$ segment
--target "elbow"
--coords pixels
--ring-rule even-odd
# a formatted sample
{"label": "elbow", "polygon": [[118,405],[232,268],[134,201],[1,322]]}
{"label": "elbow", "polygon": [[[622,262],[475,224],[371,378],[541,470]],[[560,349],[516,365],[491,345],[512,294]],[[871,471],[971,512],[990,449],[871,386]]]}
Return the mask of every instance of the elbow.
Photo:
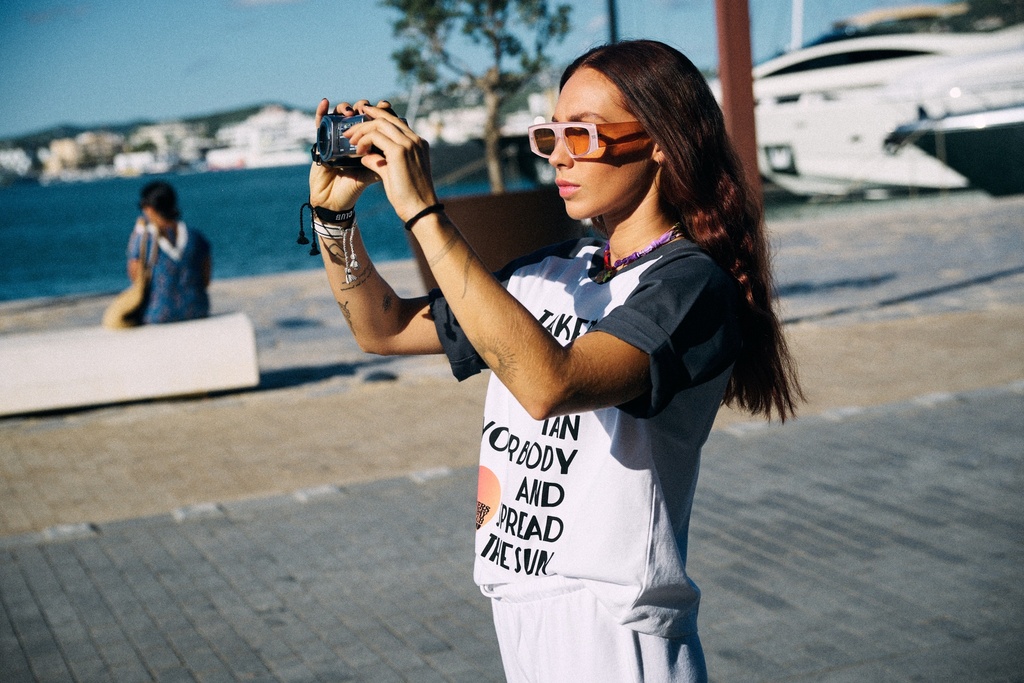
{"label": "elbow", "polygon": [[400,338],[384,335],[376,335],[363,333],[353,335],[359,349],[364,353],[379,356],[392,356],[407,355],[409,352],[403,349]]}
{"label": "elbow", "polygon": [[512,394],[532,419],[539,421],[571,413],[580,408],[583,390],[583,385],[573,379],[575,373],[569,363],[557,363],[545,364],[537,368],[538,372],[528,373],[529,376],[502,378]]}
{"label": "elbow", "polygon": [[557,410],[555,405],[548,403],[537,403],[523,404],[524,408],[531,418],[536,421],[543,421],[555,416],[563,413]]}
{"label": "elbow", "polygon": [[371,343],[366,342],[358,337],[356,337],[357,346],[362,353],[374,355],[383,355],[376,350],[377,346]]}
{"label": "elbow", "polygon": [[359,349],[364,353],[368,354],[381,356],[394,355],[389,349],[388,345],[378,338],[368,338],[365,336],[355,335],[355,340]]}
{"label": "elbow", "polygon": [[565,387],[560,384],[548,384],[548,385],[521,397],[517,397],[521,405],[532,419],[540,421],[572,412],[573,406]]}

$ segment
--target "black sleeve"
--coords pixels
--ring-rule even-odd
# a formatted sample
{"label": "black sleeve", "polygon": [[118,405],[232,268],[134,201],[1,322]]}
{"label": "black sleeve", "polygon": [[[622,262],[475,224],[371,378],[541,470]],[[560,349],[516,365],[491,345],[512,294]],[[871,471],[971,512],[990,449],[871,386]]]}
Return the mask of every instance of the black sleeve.
{"label": "black sleeve", "polygon": [[430,291],[429,300],[429,309],[444,351],[449,360],[454,377],[461,381],[479,373],[488,367],[469,341],[447,303],[439,289]]}
{"label": "black sleeve", "polygon": [[734,362],[741,345],[738,315],[739,293],[735,282],[706,255],[694,249],[682,249],[670,257],[661,259],[642,275],[637,287],[624,302],[591,328],[611,334],[650,355],[651,392],[621,407],[634,416],[650,417],[663,410],[678,392],[717,377]]}

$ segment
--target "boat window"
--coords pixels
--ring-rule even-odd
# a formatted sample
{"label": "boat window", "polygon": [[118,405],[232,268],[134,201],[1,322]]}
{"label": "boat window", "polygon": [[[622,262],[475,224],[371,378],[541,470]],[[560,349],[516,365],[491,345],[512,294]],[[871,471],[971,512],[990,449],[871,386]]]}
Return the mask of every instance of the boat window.
{"label": "boat window", "polygon": [[925,55],[934,54],[928,51],[901,49],[874,49],[843,52],[821,56],[786,66],[762,76],[764,78],[813,70],[860,64]]}

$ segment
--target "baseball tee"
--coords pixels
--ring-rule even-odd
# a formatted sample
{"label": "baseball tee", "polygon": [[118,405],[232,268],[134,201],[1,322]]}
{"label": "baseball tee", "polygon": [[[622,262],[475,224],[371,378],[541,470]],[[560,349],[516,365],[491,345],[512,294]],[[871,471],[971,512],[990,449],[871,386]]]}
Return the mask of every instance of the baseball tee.
{"label": "baseball tee", "polygon": [[[549,576],[561,576],[582,581],[619,623],[641,632],[675,638],[696,632],[699,590],[686,573],[688,529],[701,452],[720,404],[740,345],[738,288],[732,278],[693,243],[683,239],[673,241],[622,269],[605,284],[595,279],[602,270],[603,242],[587,238],[553,246],[515,261],[497,274],[500,281],[562,346],[595,329],[613,335],[650,355],[650,392],[621,406],[534,421],[493,373],[488,384],[482,430],[477,508],[474,579],[484,589]],[[469,342],[440,292],[434,291],[430,310],[455,376],[461,380],[487,367]]]}

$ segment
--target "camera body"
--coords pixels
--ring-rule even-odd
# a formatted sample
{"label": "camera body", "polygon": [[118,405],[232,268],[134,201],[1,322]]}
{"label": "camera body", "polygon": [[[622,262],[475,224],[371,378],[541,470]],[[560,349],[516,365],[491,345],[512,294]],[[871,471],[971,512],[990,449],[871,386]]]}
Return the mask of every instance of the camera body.
{"label": "camera body", "polygon": [[315,150],[321,164],[332,167],[352,167],[360,165],[360,157],[355,148],[343,133],[354,125],[372,119],[364,115],[359,115],[346,117],[338,114],[328,114],[323,116],[317,133],[317,139]]}

